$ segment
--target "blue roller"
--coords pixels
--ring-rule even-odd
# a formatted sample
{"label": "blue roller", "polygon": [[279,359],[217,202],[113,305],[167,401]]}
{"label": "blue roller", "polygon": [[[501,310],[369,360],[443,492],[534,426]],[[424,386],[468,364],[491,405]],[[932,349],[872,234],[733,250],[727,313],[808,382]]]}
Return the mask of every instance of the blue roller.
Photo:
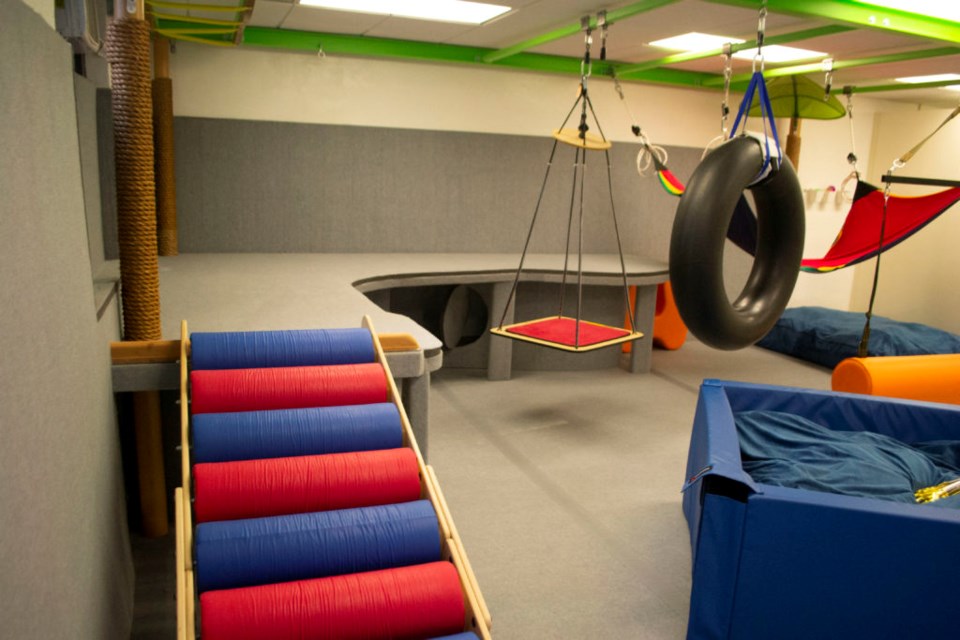
{"label": "blue roller", "polygon": [[331,329],[209,333],[199,332],[191,334],[191,360],[193,368],[202,370],[305,366],[369,363],[377,360],[371,334],[367,328],[350,329]]}
{"label": "blue roller", "polygon": [[441,637],[437,637],[430,640],[479,640],[477,635],[471,631],[467,631],[451,635]]}
{"label": "blue roller", "polygon": [[397,408],[392,402],[375,404],[296,409],[226,413],[197,414],[192,417],[193,456],[195,462],[217,462],[398,448],[403,446],[401,418]]}
{"label": "blue roller", "polygon": [[361,572],[433,562],[440,559],[441,542],[437,515],[428,500],[399,504],[255,519],[202,523],[195,529],[195,554],[197,587],[200,592]]}

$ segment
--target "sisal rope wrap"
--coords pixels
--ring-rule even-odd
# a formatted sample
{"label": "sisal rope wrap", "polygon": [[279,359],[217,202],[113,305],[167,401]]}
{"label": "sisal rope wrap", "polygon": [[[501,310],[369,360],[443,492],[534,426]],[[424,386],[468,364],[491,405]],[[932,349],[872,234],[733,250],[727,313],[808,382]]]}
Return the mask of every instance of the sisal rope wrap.
{"label": "sisal rope wrap", "polygon": [[154,173],[152,110],[150,84],[150,37],[148,24],[141,20],[122,19],[111,22],[107,31],[106,54],[111,67],[117,192],[118,227],[124,336],[125,340],[157,340],[161,338]]}
{"label": "sisal rope wrap", "polygon": [[155,166],[158,250],[160,256],[171,256],[178,255],[175,172],[174,163],[173,100],[172,80],[168,78],[154,78],[152,87]]}

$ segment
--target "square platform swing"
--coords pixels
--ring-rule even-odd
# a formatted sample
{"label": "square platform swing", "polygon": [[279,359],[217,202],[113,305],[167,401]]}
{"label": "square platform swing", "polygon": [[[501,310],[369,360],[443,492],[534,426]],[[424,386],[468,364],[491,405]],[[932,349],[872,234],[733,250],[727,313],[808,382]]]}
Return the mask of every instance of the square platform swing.
{"label": "square platform swing", "polygon": [[563,316],[551,316],[490,329],[492,334],[571,352],[585,352],[642,338],[643,333]]}
{"label": "square platform swing", "polygon": [[960,563],[960,510],[757,483],[744,469],[735,414],[746,411],[776,411],[799,416],[836,432],[872,432],[906,443],[960,440],[960,406],[712,380],[701,385],[689,452],[683,506],[691,537],[693,578],[687,638],[825,639],[834,638],[922,638],[926,640],[960,637],[955,572]]}

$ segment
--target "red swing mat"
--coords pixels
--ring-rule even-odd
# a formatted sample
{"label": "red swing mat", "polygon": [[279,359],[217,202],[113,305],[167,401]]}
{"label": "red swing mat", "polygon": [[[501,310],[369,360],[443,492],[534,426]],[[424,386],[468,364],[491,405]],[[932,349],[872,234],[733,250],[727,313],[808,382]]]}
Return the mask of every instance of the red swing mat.
{"label": "red swing mat", "polygon": [[[825,256],[818,259],[803,259],[800,270],[808,272],[827,272],[853,265],[871,258],[878,254],[880,249],[880,229],[883,216],[884,198],[883,191],[865,182],[858,182],[852,206],[840,232]],[[887,250],[914,234],[960,200],[960,186],[927,195],[912,197],[890,195],[887,205],[887,217],[884,229],[883,250]]]}
{"label": "red swing mat", "polygon": [[[625,329],[581,320],[563,316],[551,316],[549,317],[493,328],[490,332],[501,336],[572,352],[584,352],[642,338],[644,334]],[[577,325],[579,324],[579,341],[577,334]]]}

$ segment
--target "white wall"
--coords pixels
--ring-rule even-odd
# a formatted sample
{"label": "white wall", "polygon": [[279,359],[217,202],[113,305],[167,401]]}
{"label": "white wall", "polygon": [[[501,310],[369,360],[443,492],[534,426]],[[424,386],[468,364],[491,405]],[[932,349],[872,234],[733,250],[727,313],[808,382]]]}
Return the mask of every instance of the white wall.
{"label": "white wall", "polygon": [[[957,292],[957,275],[960,271],[960,253],[957,242],[960,235],[960,203],[956,205],[908,240],[885,252],[881,259],[880,281],[874,309],[874,313],[901,320],[919,322],[960,334],[960,296]],[[890,111],[878,114],[875,124],[875,140],[867,180],[882,187],[880,179],[892,163],[933,131],[948,114],[949,110],[928,109]],[[894,175],[960,180],[960,118],[955,118],[923,146],[905,166]],[[855,268],[854,290],[851,302],[852,308],[866,310],[872,285],[875,261],[871,260]],[[917,195],[936,191],[940,188],[894,185],[892,193],[904,195]]]}
{"label": "white wall", "polygon": [[[448,64],[374,60],[248,49],[224,49],[179,43],[171,61],[175,115],[184,116],[480,132],[544,136],[557,127],[576,97],[578,78],[566,76]],[[654,143],[702,148],[719,133],[720,92],[623,83],[632,116]],[[838,189],[850,170],[846,158],[851,149],[849,121],[845,118],[831,121],[805,121],[802,126],[802,147],[799,175],[802,188],[810,190]],[[846,309],[850,306],[855,272],[848,270],[827,274],[801,274],[790,306],[817,305]],[[809,202],[805,256],[822,257],[840,229],[850,203],[829,198],[821,204],[822,190]],[[630,114],[619,99],[610,80],[593,77],[589,89],[606,136],[614,141],[632,140]],[[854,135],[861,171],[866,173],[872,150],[875,114],[901,108],[884,101],[855,97]],[[785,141],[787,122],[777,122]],[[734,110],[739,96],[731,97]]]}
{"label": "white wall", "polygon": [[[577,77],[459,65],[361,59],[247,49],[223,49],[179,43],[170,63],[174,86],[175,116],[245,119],[546,136],[559,125],[577,96]],[[634,116],[655,143],[702,147],[719,132],[719,93],[623,83]],[[588,87],[606,136],[613,140],[632,140],[629,116],[608,79],[592,78]]]}

